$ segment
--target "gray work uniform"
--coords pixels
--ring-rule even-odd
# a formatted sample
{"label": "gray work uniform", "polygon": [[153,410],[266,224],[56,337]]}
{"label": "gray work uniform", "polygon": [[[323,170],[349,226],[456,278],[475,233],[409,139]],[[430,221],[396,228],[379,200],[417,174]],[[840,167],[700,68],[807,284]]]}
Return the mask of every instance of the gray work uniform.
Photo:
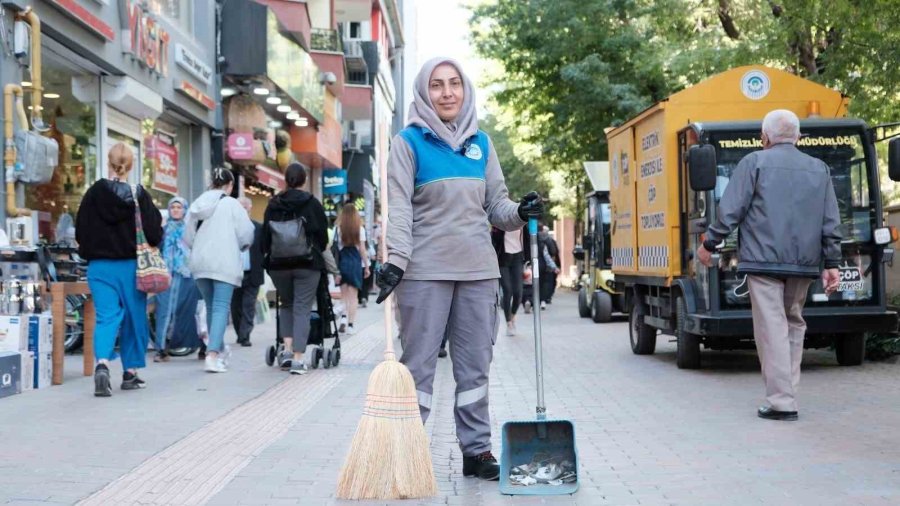
{"label": "gray work uniform", "polygon": [[410,126],[394,138],[388,163],[388,200],[389,206],[387,236],[388,261],[405,271],[403,279],[395,290],[400,318],[402,353],[401,360],[410,370],[415,380],[422,419],[426,420],[432,408],[433,381],[441,342],[447,331],[456,387],[455,418],[457,435],[463,456],[472,456],[491,450],[491,430],[488,403],[489,373],[497,331],[499,292],[499,268],[490,237],[490,224],[507,231],[516,231],[524,225],[517,212],[518,204],[510,200],[496,154],[486,135],[480,132],[471,138],[471,145],[455,150],[422,127]]}

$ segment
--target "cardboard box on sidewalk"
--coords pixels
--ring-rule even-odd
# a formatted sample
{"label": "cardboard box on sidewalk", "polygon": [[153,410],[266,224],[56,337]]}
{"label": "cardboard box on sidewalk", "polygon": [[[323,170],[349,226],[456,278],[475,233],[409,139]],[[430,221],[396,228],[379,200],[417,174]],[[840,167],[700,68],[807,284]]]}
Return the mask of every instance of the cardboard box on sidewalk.
{"label": "cardboard box on sidewalk", "polygon": [[37,314],[28,316],[28,343],[27,350],[33,352],[35,355],[52,352],[52,318],[50,314],[46,313],[42,314]]}
{"label": "cardboard box on sidewalk", "polygon": [[34,354],[28,350],[21,353],[22,357],[21,362],[21,391],[23,392],[33,390],[35,377],[35,365]]}
{"label": "cardboard box on sidewalk", "polygon": [[22,355],[18,352],[0,352],[0,398],[17,394],[21,392],[21,383]]}
{"label": "cardboard box on sidewalk", "polygon": [[20,316],[5,316],[0,316],[0,352],[18,352],[28,350],[28,339],[27,324],[25,323],[27,319]]}
{"label": "cardboard box on sidewalk", "polygon": [[34,368],[33,366],[34,375],[33,388],[36,389],[51,387],[52,377],[52,353],[41,353],[34,355]]}

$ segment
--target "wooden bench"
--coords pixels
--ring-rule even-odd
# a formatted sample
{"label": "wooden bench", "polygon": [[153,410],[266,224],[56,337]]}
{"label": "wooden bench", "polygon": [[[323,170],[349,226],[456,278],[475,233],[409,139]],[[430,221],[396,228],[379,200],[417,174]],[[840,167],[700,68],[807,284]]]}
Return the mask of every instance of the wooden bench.
{"label": "wooden bench", "polygon": [[[53,338],[52,353],[52,385],[62,385],[64,376],[66,300],[66,295],[90,295],[90,290],[87,282],[52,282],[50,288],[50,293],[52,300]],[[84,304],[83,319],[83,376],[91,376],[94,371],[94,361],[93,344],[96,316],[94,303],[92,298],[88,297]]]}

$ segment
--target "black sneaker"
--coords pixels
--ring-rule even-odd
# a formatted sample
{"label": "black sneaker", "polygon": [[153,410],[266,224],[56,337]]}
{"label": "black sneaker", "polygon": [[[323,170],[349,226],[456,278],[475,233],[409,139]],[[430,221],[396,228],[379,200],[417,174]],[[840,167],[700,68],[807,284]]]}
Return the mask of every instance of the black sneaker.
{"label": "black sneaker", "polygon": [[123,381],[121,387],[122,390],[133,390],[142,389],[146,387],[146,383],[142,380],[135,374],[126,371],[123,375]]}
{"label": "black sneaker", "polygon": [[104,364],[97,364],[94,375],[95,389],[94,395],[97,397],[111,397],[110,375],[108,367]]}
{"label": "black sneaker", "polygon": [[500,469],[497,461],[490,451],[487,451],[475,456],[463,456],[463,475],[467,477],[474,476],[487,481],[495,481],[499,479]]}

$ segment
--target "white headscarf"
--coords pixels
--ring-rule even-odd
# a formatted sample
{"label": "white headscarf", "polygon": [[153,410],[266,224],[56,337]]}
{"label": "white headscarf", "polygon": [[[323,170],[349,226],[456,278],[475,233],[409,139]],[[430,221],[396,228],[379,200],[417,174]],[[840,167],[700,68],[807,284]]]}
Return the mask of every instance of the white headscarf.
{"label": "white headscarf", "polygon": [[[475,91],[470,79],[466,76],[458,62],[452,59],[443,57],[438,57],[430,60],[425,63],[415,79],[413,92],[414,100],[410,107],[408,118],[408,124],[422,126],[430,129],[440,138],[450,145],[452,149],[457,150],[464,144],[466,140],[478,131],[478,122],[475,101]],[[445,63],[450,64],[454,66],[462,79],[464,91],[464,99],[458,116],[451,122],[445,122],[440,119],[431,101],[429,93],[429,83],[433,72],[436,67]]]}

